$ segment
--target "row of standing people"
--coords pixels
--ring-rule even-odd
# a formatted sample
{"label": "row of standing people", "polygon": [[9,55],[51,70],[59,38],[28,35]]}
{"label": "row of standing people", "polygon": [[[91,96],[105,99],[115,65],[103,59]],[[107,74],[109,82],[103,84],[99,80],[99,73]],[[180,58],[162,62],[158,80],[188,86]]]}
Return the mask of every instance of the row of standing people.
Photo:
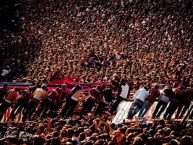
{"label": "row of standing people", "polygon": [[[152,118],[160,118],[162,114],[164,119],[171,119],[175,111],[176,113],[174,117],[176,119],[182,119],[189,108],[191,109],[191,102],[193,99],[193,85],[190,86],[192,87],[186,88],[182,85],[184,84],[179,84],[177,88],[173,88],[169,86],[166,86],[163,90],[159,91],[159,86],[158,84],[154,84],[154,86],[150,89],[149,89],[145,86],[137,91],[134,95],[134,100],[132,103],[130,109],[129,107],[128,118],[130,119],[138,113],[138,117],[143,117],[154,103],[157,99],[158,102],[152,115]],[[192,117],[191,110],[189,110],[189,114],[191,118]]]}
{"label": "row of standing people", "polygon": [[[84,95],[81,87],[77,84],[68,94],[68,91],[65,84],[60,86],[62,88],[56,88],[56,90],[48,91],[46,85],[42,85],[41,87],[30,87],[20,93],[19,94],[19,89],[15,88],[10,90],[6,93],[4,91],[4,98],[0,107],[0,120],[3,116],[3,115],[10,106],[12,106],[12,110],[9,119],[12,120],[16,117],[18,113],[22,111],[23,116],[22,119],[24,121],[27,119],[31,119],[36,116],[43,118],[43,117],[47,116],[51,117],[62,116],[70,117],[73,116],[75,109],[80,102],[82,103],[82,108],[80,112],[79,111],[80,118],[88,113],[95,107],[94,116],[100,115],[104,108],[111,105],[114,98],[113,94],[113,90],[118,90],[116,100],[113,104],[110,110],[111,113],[115,112],[120,102],[125,99],[126,101],[130,90],[124,79],[121,79],[119,85],[119,80],[116,76],[110,84],[103,84],[100,86],[95,87],[97,88],[92,88],[88,95]],[[123,97],[119,97],[120,94]],[[2,90],[6,90],[6,88]]]}
{"label": "row of standing people", "polygon": [[[75,113],[75,109],[80,102],[82,103],[82,108],[79,113],[80,117],[88,114],[94,107],[94,116],[100,115],[107,105],[110,108],[109,113],[112,114],[116,113],[117,107],[123,100],[127,101],[131,101],[130,92],[131,89],[124,79],[117,80],[115,79],[108,85],[104,84],[95,88],[91,89],[90,93],[86,97],[83,93],[81,86],[77,85],[68,93],[66,85],[62,85],[61,88],[57,88],[51,91],[48,91],[46,85],[42,85],[41,87],[30,87],[20,93],[17,88],[6,91],[6,84],[1,91],[1,96],[3,95],[5,96],[3,100],[1,97],[0,116],[0,120],[8,108],[12,106],[12,110],[9,119],[12,120],[22,111],[23,115],[22,120],[24,121],[27,119],[32,119],[37,116],[42,118],[47,116],[52,117],[62,116],[71,117]],[[161,92],[159,89],[159,84],[154,84],[153,88],[148,88],[145,86],[137,91],[133,96],[133,100],[128,113],[129,120],[139,112],[138,117],[144,117],[147,112],[156,100],[158,100],[156,107],[152,115],[152,118],[159,118],[162,114],[164,119],[170,119],[177,109],[177,112],[175,118],[182,118],[187,111],[190,106],[193,96],[193,90],[192,86],[185,89],[181,83],[177,88],[165,87]],[[113,97],[113,90],[117,90],[117,94]],[[164,110],[166,112],[163,114]]]}
{"label": "row of standing people", "polygon": [[14,120],[17,115],[22,111],[22,120],[24,121],[27,119],[33,119],[33,117],[38,117],[43,118],[47,116],[51,117],[64,116],[69,117],[73,116],[76,107],[78,103],[82,102],[83,106],[80,112],[80,116],[85,115],[94,107],[97,102],[99,107],[96,108],[95,115],[96,117],[100,113],[101,109],[106,106],[112,101],[113,97],[111,88],[105,85],[99,86],[95,88],[91,89],[89,95],[85,96],[80,86],[76,85],[68,94],[68,91],[65,84],[60,87],[62,88],[57,88],[54,90],[48,91],[48,90],[45,84],[40,87],[30,87],[21,92],[18,88],[7,90],[6,84],[4,87],[1,91],[2,91],[1,97],[0,112],[0,121],[9,107],[12,107],[11,113],[9,119],[10,120]]}

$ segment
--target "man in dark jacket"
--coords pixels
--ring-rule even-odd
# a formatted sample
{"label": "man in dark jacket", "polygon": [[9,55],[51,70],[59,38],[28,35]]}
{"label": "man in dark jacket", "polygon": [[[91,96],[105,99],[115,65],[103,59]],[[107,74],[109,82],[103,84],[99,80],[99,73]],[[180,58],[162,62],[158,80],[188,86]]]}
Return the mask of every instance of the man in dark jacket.
{"label": "man in dark jacket", "polygon": [[184,98],[181,103],[176,114],[175,118],[181,118],[179,119],[183,118],[184,115],[190,106],[191,103],[193,99],[193,83],[190,88],[185,89],[184,92],[183,98]]}
{"label": "man in dark jacket", "polygon": [[97,107],[94,113],[94,116],[96,116],[101,113],[104,108],[109,105],[110,105],[111,102],[113,97],[112,92],[112,86],[107,85],[107,88],[104,84],[103,86],[103,90],[102,93],[101,98]]}
{"label": "man in dark jacket", "polygon": [[179,86],[178,84],[178,87],[174,89],[174,94],[175,94],[171,100],[169,105],[166,110],[166,112],[165,112],[163,117],[165,118],[163,119],[171,119],[172,116],[176,110],[177,108],[178,110],[178,108],[182,102],[184,93],[184,87],[181,83]]}

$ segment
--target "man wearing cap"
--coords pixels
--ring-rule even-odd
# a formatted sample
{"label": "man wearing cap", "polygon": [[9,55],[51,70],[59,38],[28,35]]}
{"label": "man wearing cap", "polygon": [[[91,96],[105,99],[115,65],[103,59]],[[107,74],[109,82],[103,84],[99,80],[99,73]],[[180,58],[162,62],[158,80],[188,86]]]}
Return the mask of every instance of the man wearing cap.
{"label": "man wearing cap", "polygon": [[141,109],[140,110],[138,117],[144,117],[144,116],[156,100],[160,95],[159,86],[156,82],[153,87],[149,90],[149,94],[147,99],[144,103]]}
{"label": "man wearing cap", "polygon": [[40,102],[41,104],[42,100],[44,100],[47,95],[47,87],[44,85],[42,85],[41,88],[37,88],[33,94],[33,98],[29,101],[28,105],[25,111],[24,111],[22,120],[25,121],[26,118],[30,119],[32,114],[36,111],[36,109]]}
{"label": "man wearing cap", "polygon": [[11,105],[19,98],[20,94],[19,93],[19,89],[18,88],[14,88],[14,89],[9,90],[6,94],[2,103],[0,107],[0,120],[1,120],[4,114]]}

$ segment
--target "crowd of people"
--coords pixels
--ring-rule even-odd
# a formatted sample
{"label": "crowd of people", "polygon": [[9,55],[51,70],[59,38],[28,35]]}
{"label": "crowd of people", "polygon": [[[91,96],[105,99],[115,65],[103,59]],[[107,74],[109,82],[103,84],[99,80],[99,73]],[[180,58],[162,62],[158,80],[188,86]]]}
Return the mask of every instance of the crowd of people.
{"label": "crowd of people", "polygon": [[[133,144],[138,145],[147,144],[185,145],[192,144],[193,124],[190,120],[193,116],[193,107],[191,103],[193,95],[193,26],[193,2],[189,0],[158,0],[147,0],[142,1],[136,0],[72,0],[58,0],[28,1],[17,0],[8,2],[0,8],[0,16],[6,23],[0,22],[0,64],[0,81],[29,82],[35,84],[23,90],[17,88],[11,89],[5,84],[0,91],[0,121],[11,106],[11,112],[7,122],[0,123],[0,144],[51,144],[55,145],[59,144],[112,145],[116,144],[121,145]],[[55,89],[49,90],[47,86],[50,81],[62,79],[68,77],[80,83],[97,83],[101,84],[91,89],[89,93],[85,94],[80,85],[76,85],[71,91],[66,90],[67,85],[63,84]],[[126,120],[120,124],[115,124],[111,122],[121,101],[130,101],[131,105]],[[155,101],[158,101],[151,117],[146,120],[145,116]],[[22,112],[21,123],[16,121],[16,117]],[[181,122],[171,119],[173,115],[175,119],[181,119]],[[131,95],[131,90],[137,90]],[[139,116],[133,120],[134,116]],[[7,21],[4,20],[10,16]]]}
{"label": "crowd of people", "polygon": [[52,119],[36,120],[32,121],[25,124],[15,123],[9,124],[5,123],[0,126],[2,131],[0,135],[7,135],[7,137],[0,140],[1,144],[6,142],[10,144],[25,144],[44,145],[42,144],[51,145],[57,145],[61,144],[66,145],[78,145],[82,144],[87,145],[131,145],[144,145],[142,144],[151,145],[155,144],[158,145],[166,144],[164,145],[191,145],[192,139],[192,123],[181,123],[173,121],[167,122],[163,120],[141,124],[142,123],[125,123],[118,125],[112,124],[108,125],[108,119],[96,118],[91,117],[86,119],[77,120],[76,118],[68,119],[57,119],[59,118]]}
{"label": "crowd of people", "polygon": [[25,124],[15,123],[9,124],[7,123],[1,124],[1,135],[8,135],[0,140],[1,144],[6,142],[10,144],[25,144],[44,145],[42,144],[51,145],[57,145],[61,144],[66,145],[78,145],[82,144],[87,145],[131,145],[144,145],[142,144],[150,145],[154,144],[159,145],[165,144],[166,145],[191,145],[192,139],[192,123],[181,123],[173,121],[167,122],[163,120],[152,122],[145,123],[141,124],[140,122],[136,123],[124,123],[119,125],[113,124],[108,124],[109,119],[98,118],[91,117],[79,120],[75,118],[69,119],[57,119],[59,118],[52,119],[36,120],[32,121]]}
{"label": "crowd of people", "polygon": [[[49,90],[45,84],[30,87],[20,91],[18,88],[8,89],[6,84],[0,91],[1,96],[0,113],[0,121],[9,107],[12,107],[8,121],[0,124],[1,143],[20,144],[35,144],[33,145],[48,144],[57,145],[61,144],[78,145],[82,144],[109,145],[127,145],[131,144],[136,145],[151,144],[186,145],[193,144],[192,136],[193,130],[193,123],[190,118],[193,118],[193,107],[190,105],[193,98],[193,85],[187,88],[183,84],[179,84],[175,89],[170,86],[166,86],[163,90],[159,90],[159,84],[153,84],[150,86],[145,85],[137,90],[131,98],[130,96],[130,88],[125,79],[115,76],[110,84],[103,84],[94,88],[92,88],[88,95],[82,92],[81,86],[77,85],[68,93],[66,83],[53,90]],[[129,110],[127,119],[122,122],[124,123],[116,124],[112,123],[112,120],[118,109],[118,105],[123,101],[131,101],[131,105]],[[144,118],[145,115],[157,99],[158,103],[151,117],[152,118]],[[16,117],[22,111],[22,123],[16,121]],[[176,110],[175,119],[182,119],[180,120],[170,120]],[[139,111],[138,118],[133,118]],[[117,94],[113,94],[113,90],[117,90]],[[160,117],[162,113],[164,117]]]}
{"label": "crowd of people", "polygon": [[[107,1],[101,0],[97,1],[93,0],[89,1],[58,1],[50,0],[41,2],[37,1],[22,1],[18,2],[17,6],[19,10],[18,14],[20,19],[16,26],[18,25],[18,31],[13,32],[8,29],[3,31],[4,36],[1,40],[3,51],[7,59],[3,61],[2,68],[9,70],[8,80],[15,80],[19,82],[36,82],[44,79],[49,82],[51,80],[60,79],[66,76],[72,78],[80,78],[86,82],[107,81],[113,73],[118,73],[122,76],[132,79],[136,83],[151,82],[157,82],[162,84],[170,83],[171,80],[181,80],[189,83],[192,79],[191,73],[193,68],[192,63],[192,19],[192,3],[190,0],[180,1],[151,1],[147,2],[125,1]],[[10,69],[6,69],[8,65]]]}

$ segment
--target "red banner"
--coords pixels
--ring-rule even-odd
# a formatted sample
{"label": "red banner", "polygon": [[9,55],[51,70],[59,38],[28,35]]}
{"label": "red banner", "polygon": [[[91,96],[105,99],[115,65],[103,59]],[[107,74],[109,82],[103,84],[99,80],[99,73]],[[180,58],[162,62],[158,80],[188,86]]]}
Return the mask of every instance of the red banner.
{"label": "red banner", "polygon": [[[86,86],[90,87],[99,85],[103,84],[101,82],[93,83],[82,83],[78,80],[83,80],[80,78],[73,79],[66,77],[60,80],[50,81],[49,84],[65,84],[63,83],[70,85],[80,84],[82,86]],[[105,82],[106,84],[109,82]],[[77,80],[79,81],[74,81]]]}

